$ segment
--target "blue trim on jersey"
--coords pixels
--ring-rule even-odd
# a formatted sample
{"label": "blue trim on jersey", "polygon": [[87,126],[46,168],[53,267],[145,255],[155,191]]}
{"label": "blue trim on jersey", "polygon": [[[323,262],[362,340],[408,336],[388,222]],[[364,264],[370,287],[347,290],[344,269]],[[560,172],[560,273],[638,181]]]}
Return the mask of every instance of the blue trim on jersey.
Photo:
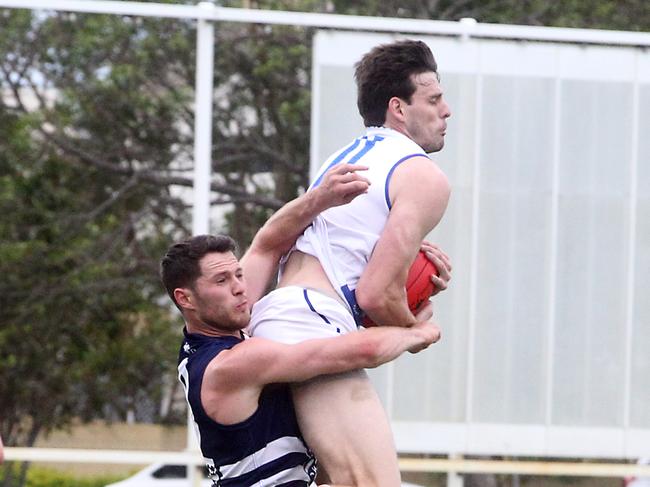
{"label": "blue trim on jersey", "polygon": [[358,327],[362,325],[362,321],[364,313],[359,306],[356,299],[356,295],[355,290],[351,290],[347,284],[340,287],[341,290],[352,312],[353,317],[357,326]]}
{"label": "blue trim on jersey", "polygon": [[427,156],[421,153],[417,153],[415,154],[407,155],[395,163],[388,173],[385,184],[385,198],[389,211],[392,207],[392,204],[390,200],[389,193],[389,187],[391,178],[394,171],[397,167],[399,165],[403,162],[411,158],[418,156]]}
{"label": "blue trim on jersey", "polygon": [[376,143],[384,139],[384,137],[377,136],[371,140],[368,139],[363,149],[360,151],[347,162],[350,164],[354,164],[370,150],[373,148]]}
{"label": "blue trim on jersey", "polygon": [[333,160],[312,185],[310,189],[317,187],[321,182],[326,172],[334,166],[342,162],[344,158],[357,148],[360,144],[362,140],[365,142],[364,146],[360,151],[347,161],[348,164],[354,164],[360,160],[365,154],[373,148],[376,143],[382,141],[386,137],[380,136],[373,136],[371,140],[367,135],[356,139],[350,146],[345,149]]}
{"label": "blue trim on jersey", "polygon": [[[304,298],[308,305],[311,311],[315,313],[321,317],[326,323],[331,325],[332,324],[325,315],[322,314],[317,311],[316,310],[313,305],[309,299],[307,291],[307,289],[303,289],[303,294]],[[340,329],[338,326],[336,329],[337,333],[340,333]]]}
{"label": "blue trim on jersey", "polygon": [[360,143],[362,139],[356,139],[350,146],[339,154],[321,174],[311,187],[314,188],[318,186],[322,180],[326,172],[335,165],[341,162],[341,160],[356,148]]}

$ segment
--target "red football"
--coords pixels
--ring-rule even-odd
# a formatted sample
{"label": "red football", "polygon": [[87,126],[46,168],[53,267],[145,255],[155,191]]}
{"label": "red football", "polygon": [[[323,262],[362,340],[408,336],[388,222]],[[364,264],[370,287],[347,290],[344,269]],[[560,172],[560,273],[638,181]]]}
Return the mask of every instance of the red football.
{"label": "red football", "polygon": [[430,278],[432,274],[438,275],[438,271],[434,265],[426,256],[424,252],[419,251],[413,263],[410,268],[405,286],[407,294],[407,299],[410,310],[415,313],[424,302],[433,294],[435,287]]}
{"label": "red football", "polygon": [[[438,271],[435,267],[422,251],[419,251],[409,270],[405,286],[409,309],[415,314],[421,305],[433,294],[435,287],[430,278],[432,274],[439,275]],[[376,326],[374,322],[366,315],[361,323],[365,327]]]}

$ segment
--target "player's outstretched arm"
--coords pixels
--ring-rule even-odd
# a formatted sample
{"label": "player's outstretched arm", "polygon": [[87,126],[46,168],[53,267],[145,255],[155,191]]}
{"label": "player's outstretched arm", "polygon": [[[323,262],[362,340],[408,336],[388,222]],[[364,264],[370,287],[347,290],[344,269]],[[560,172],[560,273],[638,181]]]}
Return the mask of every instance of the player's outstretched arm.
{"label": "player's outstretched arm", "polygon": [[404,286],[410,263],[414,260],[423,239],[440,221],[446,208],[450,192],[448,180],[433,161],[423,156],[410,159],[397,167],[390,181],[389,192],[392,205],[386,225],[374,249],[369,262],[359,281],[355,292],[358,304],[376,324],[401,324],[409,327],[417,321],[408,308]]}
{"label": "player's outstretched arm", "polygon": [[[232,424],[248,418],[257,408],[260,391],[266,384],[300,382],[322,375],[342,372],[364,368],[373,368],[396,358],[407,351],[419,352],[440,339],[440,331],[437,325],[427,321],[432,315],[432,307],[430,304],[418,313],[419,322],[412,327],[377,327],[332,338],[314,339],[291,345],[283,344],[255,337],[238,344],[231,349],[222,352],[207,366],[202,387],[202,400],[207,412],[216,420],[225,424]],[[210,411],[209,404],[218,404],[214,411]]]}
{"label": "player's outstretched arm", "polygon": [[[279,382],[300,382],[320,375],[344,372],[361,368],[373,368],[393,360],[408,350],[423,350],[440,339],[440,330],[436,324],[429,322],[432,316],[432,305],[428,304],[417,315],[419,322],[413,327],[377,327],[332,338],[313,339],[290,345],[254,338],[245,341],[230,351],[221,353],[225,357],[231,353],[232,363],[228,364],[226,358],[220,366],[222,373],[227,370],[232,379],[245,383],[265,384]],[[245,354],[255,357],[254,363],[248,360]],[[246,368],[238,365],[242,359],[247,364]]]}
{"label": "player's outstretched arm", "polygon": [[290,249],[303,231],[319,213],[331,207],[348,203],[357,196],[368,191],[369,181],[359,173],[367,167],[348,164],[336,165],[326,173],[322,183],[314,189],[288,203],[275,213],[256,234],[250,247],[240,261],[247,281],[247,293],[249,302],[254,303],[262,296],[270,279],[275,275],[280,257]]}

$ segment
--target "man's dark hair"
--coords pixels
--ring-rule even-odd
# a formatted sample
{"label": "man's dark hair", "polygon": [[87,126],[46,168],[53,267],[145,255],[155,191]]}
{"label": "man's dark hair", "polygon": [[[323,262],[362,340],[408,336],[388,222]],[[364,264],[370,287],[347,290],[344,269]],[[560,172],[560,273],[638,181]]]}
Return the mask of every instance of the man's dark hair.
{"label": "man's dark hair", "polygon": [[173,294],[175,289],[185,287],[192,288],[201,273],[199,262],[206,254],[214,253],[236,252],[237,247],[235,242],[231,237],[224,235],[198,235],[174,244],[169,248],[160,265],[160,274],[162,282],[168,294],[176,306],[182,311],[175,299]]}
{"label": "man's dark hair", "polygon": [[355,75],[358,91],[357,106],[366,126],[382,126],[385,122],[385,118],[388,102],[393,97],[398,97],[409,103],[416,88],[410,77],[426,72],[437,72],[437,64],[432,53],[426,44],[421,41],[405,40],[377,46],[365,55],[355,66]]}

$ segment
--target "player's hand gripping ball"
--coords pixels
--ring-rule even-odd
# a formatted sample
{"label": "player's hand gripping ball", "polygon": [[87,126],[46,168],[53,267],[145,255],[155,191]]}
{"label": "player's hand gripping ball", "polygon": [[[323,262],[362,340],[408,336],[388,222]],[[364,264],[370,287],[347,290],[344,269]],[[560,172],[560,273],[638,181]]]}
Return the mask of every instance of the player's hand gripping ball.
{"label": "player's hand gripping ball", "polygon": [[[429,299],[435,290],[435,286],[431,280],[431,274],[440,275],[434,264],[428,259],[423,251],[419,251],[409,270],[405,286],[408,306],[412,313],[416,314],[422,304]],[[365,316],[362,323],[364,327],[377,326],[368,316]]]}
{"label": "player's hand gripping ball", "polygon": [[405,286],[407,294],[407,300],[409,308],[414,314],[418,311],[421,305],[430,298],[435,290],[435,286],[431,280],[431,274],[440,275],[434,264],[428,259],[423,251],[419,251],[409,270]]}

